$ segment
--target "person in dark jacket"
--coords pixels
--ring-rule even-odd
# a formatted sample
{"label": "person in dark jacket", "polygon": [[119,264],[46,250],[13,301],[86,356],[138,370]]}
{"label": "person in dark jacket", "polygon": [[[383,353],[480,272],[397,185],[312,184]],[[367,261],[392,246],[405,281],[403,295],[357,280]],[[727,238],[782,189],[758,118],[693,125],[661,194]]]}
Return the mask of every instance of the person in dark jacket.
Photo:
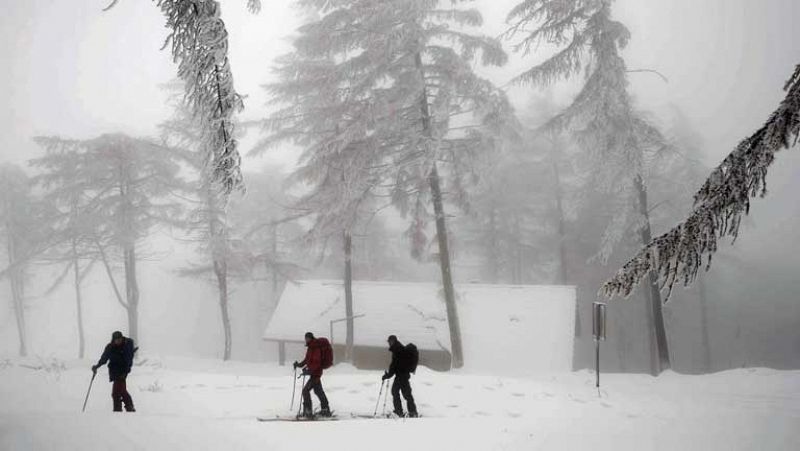
{"label": "person in dark jacket", "polygon": [[393,377],[395,378],[391,388],[392,398],[393,396],[394,413],[400,417],[404,416],[403,408],[400,396],[401,392],[407,404],[409,418],[418,416],[416,405],[413,397],[410,383],[411,371],[409,367],[409,360],[406,355],[406,350],[404,345],[399,341],[395,335],[388,336],[389,351],[393,354],[389,368],[382,377],[384,381]]}
{"label": "person in dark jacket", "polygon": [[294,362],[294,368],[304,367],[303,374],[309,376],[308,382],[304,386],[302,390],[303,408],[302,417],[313,417],[313,412],[312,400],[310,393],[313,390],[315,394],[319,399],[321,408],[319,415],[325,417],[331,416],[328,400],[322,386],[321,379],[323,373],[322,362],[322,352],[321,347],[314,336],[311,332],[305,333],[306,353],[304,360],[300,362]]}
{"label": "person in dark jacket", "polygon": [[110,343],[106,345],[103,353],[97,364],[92,366],[93,373],[96,373],[98,368],[108,363],[109,380],[113,383],[112,388],[113,411],[117,412],[121,412],[123,403],[127,412],[135,412],[135,410],[132,399],[126,388],[126,379],[132,368],[134,354],[136,350],[133,340],[123,336],[121,332],[115,331],[112,335],[112,339]]}

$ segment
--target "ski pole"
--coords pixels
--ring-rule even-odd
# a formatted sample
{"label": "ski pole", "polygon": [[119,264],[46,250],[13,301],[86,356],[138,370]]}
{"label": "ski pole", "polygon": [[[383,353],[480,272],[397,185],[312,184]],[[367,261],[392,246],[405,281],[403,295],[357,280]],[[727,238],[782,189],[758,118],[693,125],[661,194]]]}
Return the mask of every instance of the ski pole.
{"label": "ski pole", "polygon": [[87,406],[88,399],[92,386],[94,380],[96,376],[96,369],[93,373],[87,392],[83,406],[82,411],[83,412],[85,412],[86,404]]}
{"label": "ski pole", "polygon": [[384,392],[384,397],[383,410],[382,415],[386,416],[386,405],[388,397],[389,389],[388,385],[389,385],[387,380],[387,388]]}
{"label": "ski pole", "polygon": [[[303,404],[302,400],[299,404],[298,410],[297,417],[300,417],[301,411]],[[303,389],[305,389],[305,380],[306,378],[305,371],[302,376],[302,381]]]}
{"label": "ski pole", "polygon": [[380,388],[378,397],[377,397],[375,409],[373,416],[376,417],[377,415],[378,408],[380,403],[381,396],[383,393],[383,389],[386,382],[387,381],[383,380],[382,379]]}
{"label": "ski pole", "polygon": [[293,381],[293,388],[291,402],[290,407],[290,411],[294,410],[293,409],[293,405],[295,397],[297,376],[296,373],[297,369],[295,366],[294,370]]}

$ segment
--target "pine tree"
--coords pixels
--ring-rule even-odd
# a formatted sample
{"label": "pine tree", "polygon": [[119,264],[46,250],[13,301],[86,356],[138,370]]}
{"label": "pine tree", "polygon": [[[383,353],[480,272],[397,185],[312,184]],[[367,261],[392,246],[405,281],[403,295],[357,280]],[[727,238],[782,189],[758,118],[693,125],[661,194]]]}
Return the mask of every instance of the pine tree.
{"label": "pine tree", "polygon": [[766,174],[778,151],[795,146],[800,132],[800,65],[798,65],[784,87],[788,94],[762,127],[741,142],[712,172],[695,196],[693,210],[687,219],[650,242],[613,277],[603,286],[602,293],[609,297],[616,295],[629,296],[642,279],[657,275],[660,287],[667,290],[668,298],[675,283],[681,281],[686,287],[695,280],[702,266],[710,267],[712,255],[718,250],[718,240],[724,237],[737,238],[742,218],[749,213],[751,197],[766,196]]}
{"label": "pine tree", "polygon": [[[586,72],[585,83],[571,105],[546,124],[551,130],[570,130],[584,150],[592,170],[586,185],[606,192],[614,206],[614,214],[605,231],[598,255],[605,262],[630,229],[637,229],[642,243],[649,243],[652,235],[647,185],[647,177],[654,160],[667,154],[667,141],[656,127],[635,110],[629,95],[626,66],[620,52],[628,43],[631,34],[623,24],[611,18],[611,0],[525,0],[509,12],[508,20],[513,24],[506,36],[516,36],[530,25],[534,26],[514,48],[527,54],[540,42],[551,42],[561,47],[553,56],[516,77],[515,82],[526,85],[545,86]],[[646,319],[652,332],[647,335],[651,345],[651,372],[656,374],[669,367],[670,362],[660,294],[654,278],[646,295],[650,309]]]}

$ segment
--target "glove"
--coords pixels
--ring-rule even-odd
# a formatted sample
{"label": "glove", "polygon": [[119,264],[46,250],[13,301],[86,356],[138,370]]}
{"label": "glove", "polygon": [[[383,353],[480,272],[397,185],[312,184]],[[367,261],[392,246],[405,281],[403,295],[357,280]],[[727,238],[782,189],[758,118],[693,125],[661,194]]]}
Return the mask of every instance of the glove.
{"label": "glove", "polygon": [[310,376],[311,374],[308,368],[304,368],[301,374],[303,376]]}
{"label": "glove", "polygon": [[299,367],[300,366],[298,362],[296,360],[293,364],[293,368],[295,369]]}
{"label": "glove", "polygon": [[91,368],[93,373],[96,373],[97,371],[97,367],[98,369],[97,365],[93,365]]}
{"label": "glove", "polygon": [[382,381],[384,381],[391,378],[391,377],[388,372],[385,372],[383,376],[382,377]]}

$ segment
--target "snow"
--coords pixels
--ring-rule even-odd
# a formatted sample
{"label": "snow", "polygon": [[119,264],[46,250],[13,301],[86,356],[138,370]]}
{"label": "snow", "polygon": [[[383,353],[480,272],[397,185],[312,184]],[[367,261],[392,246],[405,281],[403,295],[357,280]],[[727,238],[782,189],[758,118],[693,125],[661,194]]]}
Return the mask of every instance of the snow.
{"label": "snow", "polygon": [[[599,397],[590,372],[540,374],[526,377],[493,376],[465,373],[438,373],[423,369],[411,380],[423,418],[414,420],[351,420],[322,423],[259,423],[255,416],[289,413],[292,369],[264,364],[150,357],[144,365],[135,367],[128,384],[139,412],[132,414],[112,414],[107,379],[98,374],[85,414],[80,411],[91,374],[88,361],[67,361],[64,370],[53,364],[50,371],[29,369],[39,363],[33,360],[0,360],[0,449],[75,450],[267,449],[272,450],[320,449],[331,450],[433,450],[630,449],[779,450],[800,448],[800,371],[745,369],[702,376],[688,376],[667,372],[656,378],[644,375],[604,374]],[[340,416],[373,412],[378,392],[380,372],[357,371],[347,366],[337,366],[323,378],[331,403]]]}
{"label": "snow", "polygon": [[[568,371],[572,364],[575,298],[575,287],[555,286],[463,284],[455,286],[467,370],[490,373],[499,367],[510,366],[516,374],[526,374],[538,371]],[[413,342],[418,348],[431,350],[450,349],[449,331],[444,303],[439,295],[440,285],[435,283],[413,283],[353,281],[354,315],[365,315],[355,320],[354,341],[357,346],[385,347],[386,336],[393,333],[405,342]],[[330,336],[330,321],[345,318],[344,291],[342,281],[306,280],[288,284],[263,336],[272,340],[300,341],[304,331],[312,331],[318,336]],[[334,342],[339,342],[345,337],[345,322],[334,323]],[[509,362],[506,355],[526,355],[525,359]],[[493,352],[503,348],[503,353]]]}

